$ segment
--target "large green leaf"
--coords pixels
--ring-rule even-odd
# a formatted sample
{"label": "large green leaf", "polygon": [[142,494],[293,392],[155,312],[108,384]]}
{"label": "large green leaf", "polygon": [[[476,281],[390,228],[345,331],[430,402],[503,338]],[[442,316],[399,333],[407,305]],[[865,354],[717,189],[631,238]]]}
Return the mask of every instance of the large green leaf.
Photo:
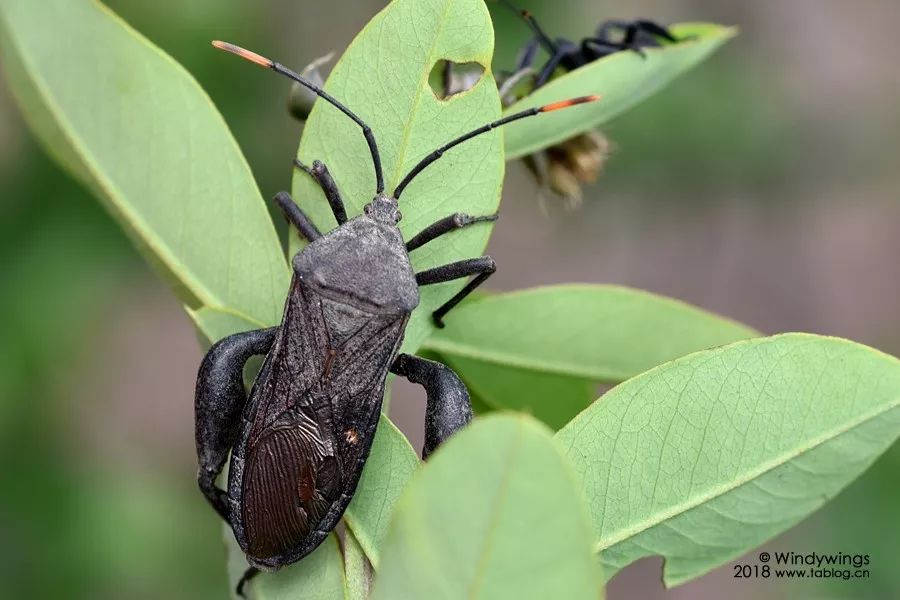
{"label": "large green leaf", "polygon": [[446,316],[447,327],[429,339],[425,347],[444,356],[458,356],[492,364],[604,382],[619,382],[664,362],[692,352],[755,336],[756,332],[750,328],[677,301],[641,291],[616,286],[598,285],[558,285],[490,296],[462,305]]}
{"label": "large green leaf", "polygon": [[[292,600],[300,598],[304,600],[345,600],[344,562],[336,535],[331,533],[316,550],[302,560],[293,564],[282,568],[275,573],[258,575],[245,585],[244,594],[250,600]],[[230,529],[226,526],[223,533],[228,550],[228,566],[229,584],[233,600],[242,600],[235,592],[237,583],[249,566],[238,546]]]}
{"label": "large green leaf", "polygon": [[[391,192],[410,168],[439,145],[500,116],[500,104],[490,65],[494,42],[491,20],[482,0],[395,0],[369,22],[336,64],[324,88],[354,111],[372,127],[380,148],[387,192]],[[405,191],[399,202],[404,216],[400,226],[407,239],[439,218],[460,211],[475,215],[493,214],[497,209],[503,172],[502,143],[498,131],[481,136],[453,150],[423,172]],[[318,100],[305,127],[297,157],[308,164],[317,159],[326,163],[342,192],[349,216],[360,214],[363,205],[372,199],[375,190],[374,167],[359,127],[333,107]],[[483,223],[433,241],[412,254],[416,271],[483,253],[492,226]],[[483,64],[487,72],[471,90],[442,101],[437,98],[428,83],[428,75],[439,59]],[[421,304],[407,328],[404,351],[413,352],[433,328],[428,314],[463,285],[462,281],[423,287]],[[321,191],[304,172],[296,171],[293,188],[294,197],[324,232],[336,225]]]}
{"label": "large green leaf", "polygon": [[607,576],[641,557],[660,554],[665,558],[664,579],[668,586],[685,582],[747,551],[798,522],[826,502],[869,466],[900,434],[900,360],[847,340],[803,334],[787,334],[747,341],[691,355],[653,369],[612,389],[556,435],[583,479]]}
{"label": "large green leaf", "polygon": [[441,447],[413,480],[400,500],[386,540],[373,597],[377,600],[484,598],[494,600],[536,598],[596,599],[602,595],[600,572],[592,550],[593,540],[582,494],[566,460],[562,457],[545,427],[524,416],[503,415],[480,418]]}
{"label": "large green leaf", "polygon": [[279,241],[248,167],[224,121],[201,88],[185,70],[98,2],[91,0],[46,0],[38,5],[28,0],[4,0],[0,5],[0,40],[4,65],[23,113],[37,136],[63,166],[100,196],[146,255],[167,276],[187,304],[224,307],[262,322],[273,323],[280,315],[288,273]]}
{"label": "large green leaf", "polygon": [[633,52],[618,52],[560,76],[506,109],[508,114],[564,98],[593,94],[601,94],[602,100],[571,111],[560,111],[539,119],[529,119],[511,124],[505,133],[505,152],[508,159],[526,155],[596,127],[622,113],[662,88],[675,78],[709,56],[725,42],[736,34],[736,29],[708,23],[687,23],[672,26],[670,30],[685,41],[656,48],[644,48],[645,59]]}

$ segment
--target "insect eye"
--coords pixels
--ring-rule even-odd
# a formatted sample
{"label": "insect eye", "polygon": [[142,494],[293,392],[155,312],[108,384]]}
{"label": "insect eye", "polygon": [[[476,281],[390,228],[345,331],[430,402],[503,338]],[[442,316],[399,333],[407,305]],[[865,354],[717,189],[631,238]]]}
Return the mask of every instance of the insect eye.
{"label": "insect eye", "polygon": [[371,213],[371,205],[367,204],[364,207],[364,212],[367,216],[368,215]]}
{"label": "insect eye", "polygon": [[397,210],[396,213],[396,222],[400,222],[402,220],[403,216],[401,211]]}

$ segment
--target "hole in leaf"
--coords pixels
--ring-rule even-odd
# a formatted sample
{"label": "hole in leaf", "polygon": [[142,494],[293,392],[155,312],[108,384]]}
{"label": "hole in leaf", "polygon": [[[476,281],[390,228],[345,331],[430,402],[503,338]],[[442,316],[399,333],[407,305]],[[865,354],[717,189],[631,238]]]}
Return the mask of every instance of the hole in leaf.
{"label": "hole in leaf", "polygon": [[485,71],[484,67],[476,62],[457,63],[446,59],[441,59],[434,64],[429,76],[429,83],[436,97],[442,100],[471,89],[479,82]]}

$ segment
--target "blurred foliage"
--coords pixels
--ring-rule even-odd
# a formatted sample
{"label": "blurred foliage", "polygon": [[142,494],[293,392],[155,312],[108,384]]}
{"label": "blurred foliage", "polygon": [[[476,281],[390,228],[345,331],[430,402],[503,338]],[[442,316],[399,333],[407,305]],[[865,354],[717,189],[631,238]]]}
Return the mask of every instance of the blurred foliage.
{"label": "blurred foliage", "polygon": [[[118,285],[146,273],[127,240],[89,194],[63,175],[26,139],[21,142],[14,165],[4,166],[0,197],[15,200],[3,204],[0,230],[0,278],[16,293],[0,295],[0,357],[4,368],[0,384],[0,574],[11,597],[72,598],[177,596],[188,591],[193,598],[217,598],[225,592],[220,554],[216,549],[216,524],[205,518],[206,507],[196,502],[193,481],[176,484],[170,474],[148,471],[130,472],[83,453],[65,416],[71,413],[71,385],[78,385],[74,370],[91,358],[92,332],[96,331]],[[172,561],[172,547],[180,548],[179,560]],[[199,534],[205,525],[210,535]]]}
{"label": "blurred foliage", "polygon": [[[604,176],[596,187],[624,188],[637,179],[644,182],[650,194],[665,203],[670,198],[665,192],[675,186],[683,193],[696,192],[698,198],[716,199],[716,190],[752,186],[760,192],[756,198],[762,203],[782,196],[773,193],[791,185],[798,150],[796,137],[783,135],[792,126],[783,110],[783,101],[769,91],[750,65],[742,65],[730,57],[713,56],[702,69],[697,69],[675,82],[653,101],[637,107],[606,127],[604,131],[613,141],[615,151]],[[595,188],[595,196],[603,191]]]}

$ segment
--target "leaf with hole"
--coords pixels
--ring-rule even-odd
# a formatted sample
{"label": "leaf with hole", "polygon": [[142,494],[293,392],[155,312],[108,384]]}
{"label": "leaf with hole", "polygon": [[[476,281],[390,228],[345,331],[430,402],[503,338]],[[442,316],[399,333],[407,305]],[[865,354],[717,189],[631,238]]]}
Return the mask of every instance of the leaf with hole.
{"label": "leaf with hole", "polygon": [[[360,116],[374,131],[381,154],[387,192],[391,192],[410,168],[439,145],[501,116],[496,84],[488,69],[472,89],[440,101],[427,82],[434,65],[444,58],[460,63],[474,62],[488,68],[493,50],[493,31],[487,9],[481,0],[395,0],[368,23],[336,64],[325,85],[326,90]],[[497,211],[504,166],[500,133],[493,132],[474,139],[448,152],[413,181],[400,198],[403,219],[400,224],[406,240],[438,219],[456,212],[487,216]],[[375,194],[375,177],[370,155],[359,127],[332,106],[318,100],[305,127],[297,157],[307,165],[318,159],[325,163],[339,185],[349,216],[357,215]],[[483,223],[437,239],[411,254],[416,271],[482,254],[493,224]],[[421,288],[421,303],[408,324],[403,349],[412,353],[433,329],[429,313],[463,286],[463,280]],[[323,232],[336,225],[323,194],[307,175],[298,169],[294,175],[293,196]]]}
{"label": "leaf with hole", "polygon": [[618,52],[552,79],[549,83],[505,109],[504,114],[510,114],[562,98],[598,94],[603,98],[599,101],[570,111],[560,111],[539,119],[530,119],[508,125],[505,135],[505,151],[507,159],[522,157],[599,126],[639,103],[706,58],[737,33],[735,28],[706,23],[685,23],[671,26],[670,30],[683,41],[656,48],[643,48],[644,58],[634,52]]}
{"label": "leaf with hole", "polygon": [[693,354],[655,368],[612,389],[555,436],[581,476],[590,506],[599,549],[607,577],[641,557],[661,554],[665,560],[663,579],[668,586],[684,583],[744,553],[797,523],[830,499],[868,467],[900,435],[900,360],[851,341],[805,334],[786,334],[746,341]]}
{"label": "leaf with hole", "polygon": [[398,503],[384,548],[373,596],[375,600],[482,598],[493,600],[543,598],[596,599],[602,596],[600,570],[592,550],[594,542],[583,498],[569,463],[561,456],[546,427],[525,416],[500,415],[481,418],[449,440],[415,476]]}
{"label": "leaf with hole", "polygon": [[98,194],[146,256],[161,270],[188,306],[219,306],[269,325],[279,320],[289,273],[279,241],[248,166],[217,109],[189,73],[98,2],[83,0],[45,0],[38,11],[32,1],[6,0],[0,4],[0,40],[3,62],[26,120],[50,152],[64,167]]}

